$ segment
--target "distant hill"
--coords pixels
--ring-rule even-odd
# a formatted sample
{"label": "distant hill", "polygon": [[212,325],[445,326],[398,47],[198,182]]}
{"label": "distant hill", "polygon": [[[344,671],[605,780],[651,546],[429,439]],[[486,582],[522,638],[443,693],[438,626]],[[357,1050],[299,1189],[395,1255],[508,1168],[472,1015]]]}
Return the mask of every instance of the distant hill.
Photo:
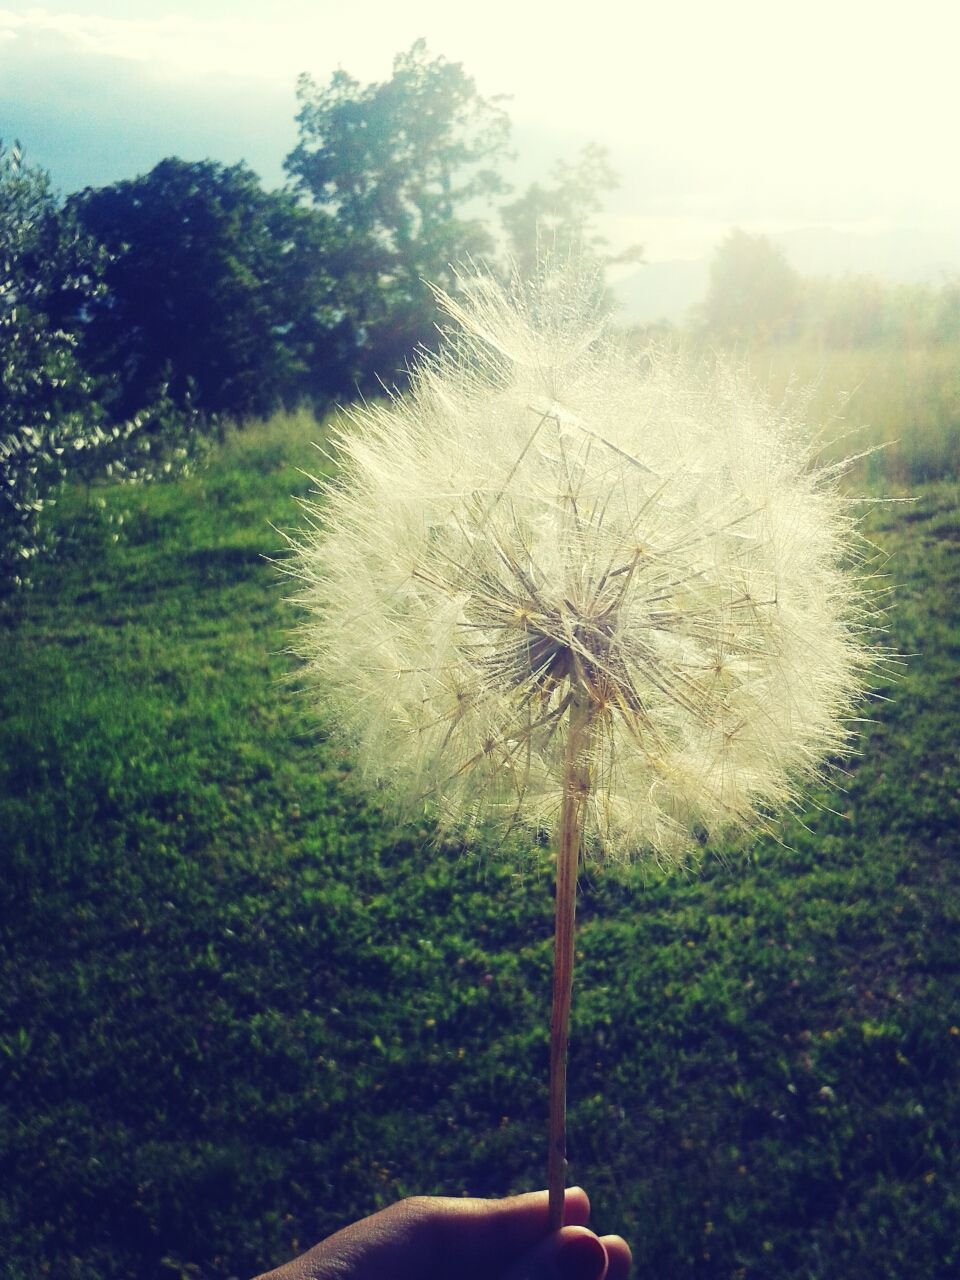
{"label": "distant hill", "polygon": [[[936,284],[960,272],[960,227],[931,230],[907,227],[852,231],[823,227],[810,227],[770,235],[771,239],[784,249],[792,266],[803,275],[875,275],[891,283],[926,282]],[[655,261],[641,267],[615,285],[614,290],[623,307],[625,318],[640,324],[665,320],[679,324],[704,297],[708,286],[710,257],[699,260]]]}
{"label": "distant hill", "polygon": [[636,323],[652,323],[663,320],[673,323],[683,322],[690,308],[700,302],[705,295],[709,277],[709,260],[692,261],[678,260],[654,262],[642,266],[614,286],[614,292],[623,309],[623,318]]}

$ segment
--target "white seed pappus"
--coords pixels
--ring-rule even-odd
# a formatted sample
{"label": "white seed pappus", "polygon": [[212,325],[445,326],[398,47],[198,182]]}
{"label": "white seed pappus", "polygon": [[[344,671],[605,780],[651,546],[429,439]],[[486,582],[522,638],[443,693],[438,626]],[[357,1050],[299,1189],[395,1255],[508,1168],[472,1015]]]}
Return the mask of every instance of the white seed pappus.
{"label": "white seed pappus", "polygon": [[585,807],[586,845],[614,856],[682,860],[712,834],[747,828],[796,800],[802,785],[849,742],[848,724],[871,662],[862,635],[872,619],[870,600],[854,568],[859,536],[832,469],[816,468],[803,424],[765,399],[745,376],[719,362],[699,370],[674,351],[631,355],[606,329],[583,275],[546,272],[535,285],[505,290],[482,276],[466,277],[461,300],[443,300],[458,332],[415,371],[409,391],[389,402],[356,407],[338,438],[338,476],[313,504],[287,569],[300,579],[304,619],[295,646],[307,661],[307,679],[369,773],[407,795],[429,797],[441,822],[463,825],[491,818],[551,831],[560,810],[570,707],[577,698],[589,706],[589,791]]}

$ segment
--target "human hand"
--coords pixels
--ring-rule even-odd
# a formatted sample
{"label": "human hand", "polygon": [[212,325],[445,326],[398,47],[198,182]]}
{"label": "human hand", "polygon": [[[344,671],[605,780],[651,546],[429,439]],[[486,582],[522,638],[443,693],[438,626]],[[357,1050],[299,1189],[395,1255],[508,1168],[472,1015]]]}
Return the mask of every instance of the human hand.
{"label": "human hand", "polygon": [[290,1262],[262,1276],[257,1280],[623,1280],[629,1271],[631,1255],[625,1240],[615,1235],[599,1237],[586,1226],[591,1208],[585,1191],[575,1187],[565,1191],[564,1225],[557,1233],[548,1231],[548,1193],[530,1193],[497,1200],[415,1197],[397,1203],[338,1232]]}

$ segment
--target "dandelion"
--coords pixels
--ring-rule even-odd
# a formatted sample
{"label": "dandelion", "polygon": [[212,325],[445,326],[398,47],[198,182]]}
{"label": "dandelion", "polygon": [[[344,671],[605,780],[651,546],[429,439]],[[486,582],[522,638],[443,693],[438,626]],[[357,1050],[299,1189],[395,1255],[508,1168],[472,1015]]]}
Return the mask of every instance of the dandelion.
{"label": "dandelion", "polygon": [[838,491],[836,471],[817,468],[799,421],[767,402],[740,373],[719,364],[698,372],[668,350],[637,360],[608,331],[587,274],[545,269],[535,284],[506,290],[481,275],[464,278],[461,300],[440,299],[457,328],[438,356],[422,361],[403,397],[355,409],[338,439],[339,475],[314,506],[289,568],[301,581],[306,617],[298,639],[312,682],[369,774],[403,793],[431,798],[439,820],[462,828],[493,819],[553,834],[557,853],[557,919],[551,1053],[549,1183],[555,1223],[563,1191],[566,1046],[572,976],[576,878],[581,856],[650,857],[672,865],[695,855],[707,838],[765,823],[849,743],[848,715],[864,686],[866,597],[848,571],[856,527]]}

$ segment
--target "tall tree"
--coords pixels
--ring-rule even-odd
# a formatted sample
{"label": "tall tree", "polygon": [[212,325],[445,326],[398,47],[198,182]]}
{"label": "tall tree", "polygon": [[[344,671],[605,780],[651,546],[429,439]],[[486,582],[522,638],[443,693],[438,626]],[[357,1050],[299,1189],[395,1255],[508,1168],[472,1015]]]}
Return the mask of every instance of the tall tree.
{"label": "tall tree", "polygon": [[41,515],[45,505],[54,499],[65,474],[68,452],[86,451],[89,456],[102,441],[102,414],[96,401],[93,381],[78,362],[75,335],[66,327],[68,314],[96,303],[104,256],[61,209],[45,171],[25,164],[19,145],[5,149],[0,143],[0,591],[23,580],[30,559],[42,548]]}
{"label": "tall tree", "polygon": [[502,208],[501,215],[510,254],[522,276],[530,278],[536,271],[538,262],[545,251],[565,258],[573,255],[593,258],[600,267],[618,262],[642,262],[643,248],[636,244],[615,255],[609,254],[608,239],[598,229],[596,221],[604,206],[603,194],[619,187],[619,177],[612,165],[606,148],[594,142],[585,145],[572,162],[559,161],[553,166],[550,185],[531,184],[523,195]]}
{"label": "tall tree", "polygon": [[19,145],[6,149],[0,143],[0,387],[0,432],[8,432],[64,416],[86,403],[89,394],[76,358],[74,334],[70,330],[70,315],[94,305],[101,292],[105,257],[95,242],[83,234],[53,194],[48,173],[25,163]]}
{"label": "tall tree", "polygon": [[729,340],[753,337],[771,337],[783,332],[795,316],[799,298],[799,278],[788,262],[785,253],[766,236],[748,233],[736,227],[718,247],[711,265],[708,293],[702,310],[702,319],[707,329]]}
{"label": "tall tree", "polygon": [[367,351],[366,372],[394,376],[416,345],[433,341],[433,304],[424,279],[454,289],[451,265],[494,249],[489,231],[472,210],[478,203],[507,190],[496,166],[506,152],[510,123],[498,101],[481,98],[462,65],[431,56],[423,39],[395,58],[390,80],[364,86],[340,69],[324,87],[305,74],[297,83],[299,142],[284,163],[297,191],[335,218],[346,248],[340,280]]}
{"label": "tall tree", "polygon": [[256,175],[243,164],[227,167],[208,161],[192,163],[168,157],[145,176],[74,196],[69,205],[85,229],[108,248],[111,258],[105,272],[106,294],[89,309],[84,328],[84,349],[93,368],[117,379],[114,414],[124,416],[165,389],[177,404],[190,403],[206,414],[225,413],[241,418],[270,410],[281,397],[293,398],[304,389],[305,368],[341,320],[327,260],[332,234],[330,218],[298,207],[292,194],[264,192]]}

